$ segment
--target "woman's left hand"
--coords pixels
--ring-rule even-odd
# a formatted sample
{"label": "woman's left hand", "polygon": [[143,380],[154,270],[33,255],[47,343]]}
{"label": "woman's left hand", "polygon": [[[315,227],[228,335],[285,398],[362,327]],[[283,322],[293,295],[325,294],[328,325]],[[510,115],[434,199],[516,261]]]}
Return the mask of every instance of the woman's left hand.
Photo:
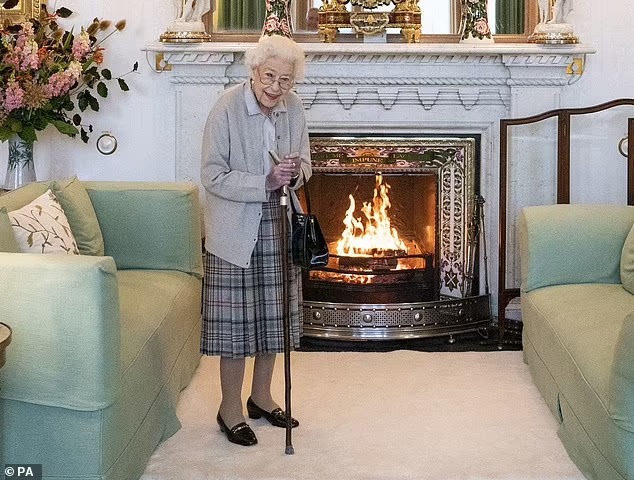
{"label": "woman's left hand", "polygon": [[284,162],[289,164],[292,169],[292,177],[294,178],[298,177],[301,171],[301,165],[302,161],[298,152],[294,152],[284,157]]}

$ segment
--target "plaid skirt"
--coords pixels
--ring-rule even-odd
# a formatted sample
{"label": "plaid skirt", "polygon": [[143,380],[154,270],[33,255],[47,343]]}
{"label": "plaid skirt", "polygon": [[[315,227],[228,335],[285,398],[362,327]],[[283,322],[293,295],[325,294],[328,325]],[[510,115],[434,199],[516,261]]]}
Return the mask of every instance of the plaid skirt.
{"label": "plaid skirt", "polygon": [[[284,343],[283,328],[283,274],[282,267],[279,192],[272,192],[269,202],[264,203],[260,227],[250,267],[244,269],[206,252],[204,265],[203,320],[201,339],[201,353],[207,355],[218,355],[223,357],[238,358],[283,352]],[[302,329],[301,290],[301,270],[293,265],[290,256],[290,230],[289,226],[288,274],[287,278],[291,332],[291,348],[298,348]]]}

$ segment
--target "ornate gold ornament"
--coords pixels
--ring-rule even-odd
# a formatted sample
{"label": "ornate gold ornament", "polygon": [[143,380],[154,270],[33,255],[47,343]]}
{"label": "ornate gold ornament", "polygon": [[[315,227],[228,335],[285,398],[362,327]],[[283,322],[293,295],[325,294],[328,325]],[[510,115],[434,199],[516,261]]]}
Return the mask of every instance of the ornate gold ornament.
{"label": "ornate gold ornament", "polygon": [[571,32],[535,32],[528,38],[529,42],[541,44],[549,44],[553,45],[564,44],[574,44],[578,43],[578,37]]}
{"label": "ornate gold ornament", "polygon": [[360,6],[367,9],[373,9],[379,6],[385,5],[386,6],[390,4],[392,0],[351,0],[351,4],[356,6]]}
{"label": "ornate gold ornament", "polygon": [[[384,34],[386,28],[399,28],[403,38],[407,43],[418,42],[420,37],[421,21],[421,11],[416,0],[323,0],[322,5],[319,9],[319,34],[322,41],[330,43],[335,41],[339,28],[353,28],[357,34],[370,35]],[[374,12],[373,10],[380,6],[388,6],[394,4],[392,12]],[[365,11],[349,12],[345,6],[349,3],[358,7],[362,7]]]}
{"label": "ornate gold ornament", "polygon": [[0,26],[14,24],[20,24],[32,18],[39,18],[41,11],[41,4],[45,4],[45,0],[19,0],[16,5],[9,8],[3,8],[5,1],[0,1]]}
{"label": "ornate gold ornament", "polygon": [[355,12],[350,15],[350,23],[357,33],[362,33],[368,35],[372,35],[382,33],[385,29],[389,22],[389,15],[385,12],[376,13],[364,12]]}
{"label": "ornate gold ornament", "polygon": [[167,31],[160,35],[160,41],[166,43],[194,43],[207,42],[211,41],[211,35],[205,32],[195,31]]}

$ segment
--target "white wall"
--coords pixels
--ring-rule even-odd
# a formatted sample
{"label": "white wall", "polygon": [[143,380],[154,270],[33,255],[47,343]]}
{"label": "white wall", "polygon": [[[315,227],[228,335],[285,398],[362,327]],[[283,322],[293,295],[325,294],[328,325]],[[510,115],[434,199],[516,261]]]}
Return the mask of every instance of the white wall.
{"label": "white wall", "polygon": [[574,2],[574,8],[570,18],[581,43],[590,44],[597,48],[598,53],[588,56],[587,69],[581,79],[572,89],[568,89],[563,100],[564,106],[584,106],[602,102],[621,97],[634,97],[634,65],[629,59],[632,47],[632,32],[634,32],[634,17],[631,13],[631,3],[624,0],[601,1],[593,0],[568,0]]}
{"label": "white wall", "polygon": [[[602,2],[594,0],[570,0],[575,3],[571,18],[581,42],[595,46],[598,52],[587,57],[586,71],[579,81],[570,88],[565,89],[562,98],[562,106],[579,107],[594,105],[618,98],[634,97],[634,65],[630,60],[634,27],[634,17],[630,14],[631,3],[623,0]],[[634,116],[634,107],[625,107],[608,115],[598,115],[573,124],[573,145],[571,151],[572,160],[579,162],[571,174],[571,201],[575,203],[626,203],[626,159],[617,152],[618,140],[627,134],[626,116]],[[584,132],[575,138],[575,132]]]}
{"label": "white wall", "polygon": [[[131,92],[123,93],[112,83],[110,97],[101,100],[101,111],[97,114],[84,116],[86,121],[90,118],[95,130],[87,146],[79,138],[73,139],[59,134],[51,127],[39,135],[35,149],[37,178],[42,179],[77,174],[81,179],[130,180],[171,180],[175,178],[174,132],[166,128],[165,107],[172,104],[166,82],[158,81],[161,74],[153,71],[153,65],[148,64],[143,46],[157,39],[174,17],[174,5],[172,0],[57,0],[59,6],[66,6],[76,13],[66,21],[67,25],[88,25],[93,17],[107,18],[116,21],[124,17],[128,23],[126,30],[111,37],[105,45],[105,63],[116,75],[128,71],[134,62],[139,61],[139,73],[126,76]],[[561,100],[563,106],[586,106],[619,97],[634,96],[634,65],[629,61],[628,50],[632,44],[631,33],[634,29],[634,21],[626,1],[601,2],[586,0],[568,0],[575,2],[571,20],[582,43],[589,44],[597,48],[597,53],[588,56],[585,74],[570,88],[566,88]],[[119,149],[112,156],[103,156],[97,152],[94,141],[102,131],[111,131],[119,141]],[[0,173],[6,169],[6,143],[0,147]],[[593,145],[599,150],[614,151],[614,139],[605,139],[606,145]],[[619,124],[614,129],[623,130]]]}

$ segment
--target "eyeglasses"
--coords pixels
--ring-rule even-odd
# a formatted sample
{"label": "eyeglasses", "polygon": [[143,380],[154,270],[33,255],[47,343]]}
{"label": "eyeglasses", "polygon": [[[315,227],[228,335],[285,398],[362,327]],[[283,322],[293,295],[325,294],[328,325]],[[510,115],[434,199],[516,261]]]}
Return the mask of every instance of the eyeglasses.
{"label": "eyeglasses", "polygon": [[258,74],[261,84],[268,86],[273,85],[277,80],[279,87],[283,90],[288,90],[292,88],[294,84],[294,78],[287,76],[283,76],[277,77],[271,72],[260,73],[258,69]]}

